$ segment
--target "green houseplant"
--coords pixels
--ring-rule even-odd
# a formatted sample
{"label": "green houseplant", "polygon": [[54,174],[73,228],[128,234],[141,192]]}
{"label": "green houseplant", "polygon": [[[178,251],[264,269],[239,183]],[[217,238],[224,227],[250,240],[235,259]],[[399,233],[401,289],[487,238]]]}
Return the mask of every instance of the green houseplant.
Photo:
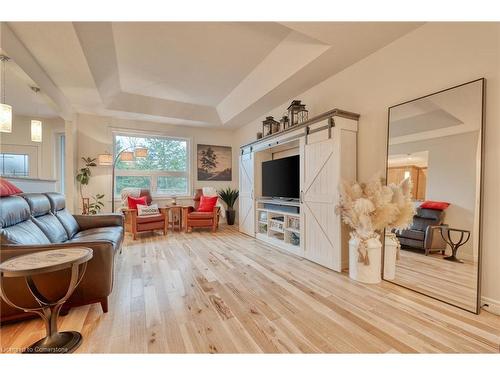
{"label": "green houseplant", "polygon": [[226,219],[228,225],[233,225],[235,221],[235,214],[234,205],[239,195],[239,191],[229,187],[218,191],[218,195],[221,200],[225,203],[227,207],[226,212]]}
{"label": "green houseplant", "polygon": [[90,168],[97,167],[96,158],[86,157],[81,157],[82,161],[84,162],[84,166],[81,168],[76,176],[76,179],[79,184],[79,191],[82,201],[82,214],[97,214],[104,207],[104,203],[102,202],[103,194],[98,194],[92,197],[93,201],[94,202],[90,203],[90,199],[83,196],[83,187],[89,184],[92,173]]}

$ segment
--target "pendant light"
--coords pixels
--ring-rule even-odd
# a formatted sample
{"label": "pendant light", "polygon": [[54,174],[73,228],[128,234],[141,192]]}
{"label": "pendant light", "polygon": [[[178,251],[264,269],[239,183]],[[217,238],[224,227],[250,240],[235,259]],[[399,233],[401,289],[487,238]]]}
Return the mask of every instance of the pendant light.
{"label": "pendant light", "polygon": [[5,98],[6,97],[5,92],[6,87],[5,76],[6,64],[10,59],[4,55],[0,55],[1,73],[1,79],[0,86],[1,90],[0,105],[0,132],[11,133],[12,131],[12,107],[6,103]]}
{"label": "pendant light", "polygon": [[[31,141],[36,142],[42,142],[42,122],[39,120],[31,120]],[[31,87],[31,88],[35,94],[36,99],[36,94],[38,94],[40,90],[38,87]],[[37,115],[38,113],[38,101],[35,99],[35,103],[37,110]]]}

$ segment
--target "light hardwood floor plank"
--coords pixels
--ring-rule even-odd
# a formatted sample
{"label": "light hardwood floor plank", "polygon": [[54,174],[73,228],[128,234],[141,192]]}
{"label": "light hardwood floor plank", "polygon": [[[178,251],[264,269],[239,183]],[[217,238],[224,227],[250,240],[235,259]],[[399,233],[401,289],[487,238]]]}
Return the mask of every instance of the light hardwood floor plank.
{"label": "light hardwood floor plank", "polygon": [[[375,285],[367,285],[352,281],[348,277],[282,251],[240,233],[233,227],[222,227],[218,232],[198,231],[191,233],[170,233],[166,236],[145,234],[136,242],[127,237],[122,254],[116,255],[114,291],[109,298],[109,313],[103,314],[98,304],[74,308],[58,322],[61,328],[81,331],[84,337],[79,353],[333,353],[385,353],[444,352],[451,353],[500,352],[500,317],[484,312],[477,316],[386,282]],[[3,325],[0,329],[0,344],[2,352],[8,353],[28,345],[44,336],[44,327],[39,319]]]}

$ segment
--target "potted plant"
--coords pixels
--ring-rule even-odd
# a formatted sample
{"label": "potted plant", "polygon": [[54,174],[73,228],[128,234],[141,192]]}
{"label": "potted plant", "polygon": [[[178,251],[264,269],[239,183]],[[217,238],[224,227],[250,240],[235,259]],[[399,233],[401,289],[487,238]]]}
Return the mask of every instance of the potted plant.
{"label": "potted plant", "polygon": [[96,167],[96,158],[86,157],[81,157],[82,161],[84,162],[84,166],[80,168],[79,172],[76,176],[76,179],[79,184],[79,192],[81,197],[82,203],[82,214],[95,214],[99,213],[104,206],[102,199],[105,196],[102,194],[98,194],[92,198],[94,202],[90,203],[90,199],[83,196],[83,187],[89,184],[92,173],[91,172],[91,168]]}
{"label": "potted plant", "polygon": [[403,225],[408,213],[403,213],[402,208],[408,207],[403,203],[408,192],[411,188],[410,180],[406,180],[399,186],[385,186],[384,180],[379,177],[374,177],[366,184],[356,182],[352,183],[342,182],[340,188],[340,201],[336,211],[342,216],[342,220],[352,229],[349,244],[349,276],[353,279],[366,283],[378,283],[381,279],[381,247],[380,236],[387,228]]}
{"label": "potted plant", "polygon": [[226,219],[228,225],[233,225],[235,221],[235,214],[234,205],[239,195],[239,191],[232,189],[229,187],[218,191],[218,195],[221,200],[225,203],[227,207],[226,212]]}

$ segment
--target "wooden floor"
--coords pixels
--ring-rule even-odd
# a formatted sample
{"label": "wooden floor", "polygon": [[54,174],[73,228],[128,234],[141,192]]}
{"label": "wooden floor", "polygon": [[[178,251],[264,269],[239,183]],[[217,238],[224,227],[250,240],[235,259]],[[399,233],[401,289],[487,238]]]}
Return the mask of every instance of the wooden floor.
{"label": "wooden floor", "polygon": [[427,256],[421,252],[416,252],[408,250],[401,250],[400,255],[400,259],[397,263],[396,272],[395,283],[417,290],[423,293],[472,311],[475,311],[477,294],[477,264],[470,262],[458,263],[444,260],[442,254],[431,254]]}
{"label": "wooden floor", "polygon": [[[122,255],[117,256],[114,291],[110,298],[109,313],[103,315],[98,304],[73,309],[67,316],[61,318],[61,329],[82,331],[84,342],[77,352],[108,353],[134,352],[177,353],[194,352],[209,353],[238,352],[291,353],[342,352],[346,353],[445,352],[499,352],[500,338],[500,317],[484,312],[477,316],[441,303],[386,282],[376,285],[364,285],[351,281],[347,276],[283,253],[226,227],[217,233],[201,232],[148,236],[137,242],[128,241]],[[39,320],[3,326],[0,331],[2,351],[8,352],[31,343],[43,336],[43,327]]]}

